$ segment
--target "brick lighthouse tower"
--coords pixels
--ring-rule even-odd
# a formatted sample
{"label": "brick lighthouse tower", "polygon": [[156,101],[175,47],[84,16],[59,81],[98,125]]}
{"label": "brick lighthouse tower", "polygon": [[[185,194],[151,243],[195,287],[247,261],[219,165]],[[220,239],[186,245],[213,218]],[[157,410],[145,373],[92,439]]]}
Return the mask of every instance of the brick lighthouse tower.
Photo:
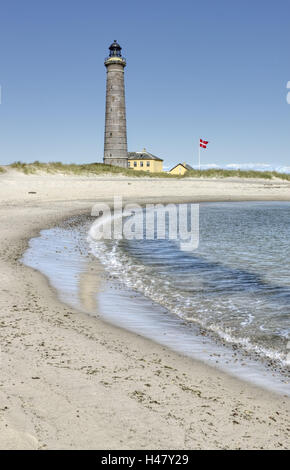
{"label": "brick lighthouse tower", "polygon": [[124,77],[124,69],[126,65],[126,61],[121,54],[121,48],[115,39],[109,48],[109,57],[105,59],[105,64],[107,71],[106,102],[105,128],[104,145],[104,163],[127,168],[128,166],[127,143],[126,120]]}

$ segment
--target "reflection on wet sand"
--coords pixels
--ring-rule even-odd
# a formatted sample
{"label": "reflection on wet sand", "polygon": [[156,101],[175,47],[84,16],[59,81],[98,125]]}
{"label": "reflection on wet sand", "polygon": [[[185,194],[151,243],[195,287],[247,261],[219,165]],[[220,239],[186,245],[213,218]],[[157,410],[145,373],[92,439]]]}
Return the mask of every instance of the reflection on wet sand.
{"label": "reflection on wet sand", "polygon": [[78,286],[79,290],[79,298],[82,306],[84,310],[95,315],[98,310],[98,294],[103,290],[104,286],[104,270],[101,264],[96,259],[93,261],[89,261],[86,268],[84,272],[80,273]]}

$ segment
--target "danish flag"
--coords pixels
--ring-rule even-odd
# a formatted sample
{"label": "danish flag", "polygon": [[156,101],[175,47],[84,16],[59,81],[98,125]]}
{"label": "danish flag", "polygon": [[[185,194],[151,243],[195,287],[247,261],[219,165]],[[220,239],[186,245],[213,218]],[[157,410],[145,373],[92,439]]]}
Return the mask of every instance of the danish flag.
{"label": "danish flag", "polygon": [[200,147],[206,149],[207,148],[207,144],[210,142],[200,139]]}

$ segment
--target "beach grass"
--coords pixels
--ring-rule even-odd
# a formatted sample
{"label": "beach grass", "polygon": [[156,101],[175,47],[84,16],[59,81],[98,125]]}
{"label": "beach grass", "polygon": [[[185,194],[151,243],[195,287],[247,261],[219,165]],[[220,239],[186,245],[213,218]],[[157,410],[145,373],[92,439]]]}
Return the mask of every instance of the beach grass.
{"label": "beach grass", "polygon": [[[290,174],[267,171],[241,170],[210,169],[202,170],[195,169],[188,171],[183,175],[173,175],[166,172],[152,173],[141,171],[136,171],[132,169],[127,169],[100,163],[80,164],[66,164],[59,162],[53,162],[45,163],[37,161],[30,163],[25,163],[18,161],[10,165],[10,167],[28,174],[34,174],[39,172],[53,174],[59,173],[63,174],[88,176],[91,175],[105,175],[103,174],[120,175],[129,177],[170,178],[176,178],[180,179],[187,178],[231,178],[235,177],[242,178],[259,178],[269,180],[275,178],[290,181]],[[0,167],[0,173],[6,170]]]}
{"label": "beach grass", "polygon": [[[224,178],[234,177],[247,178],[254,178],[271,179],[275,177],[280,177],[281,175],[280,173],[265,171],[243,170],[230,170],[211,168],[213,169],[199,170],[191,170],[185,173],[184,177],[191,177]],[[290,175],[283,175],[289,177],[285,179],[290,179]]]}
{"label": "beach grass", "polygon": [[151,173],[143,171],[135,171],[132,169],[127,169],[115,166],[108,165],[100,163],[82,164],[66,164],[59,162],[54,162],[44,163],[37,161],[30,163],[25,163],[18,161],[11,164],[10,167],[23,172],[26,174],[34,174],[38,172],[44,172],[52,174],[58,173],[74,175],[105,175],[103,174],[122,175],[132,177],[159,177],[172,178],[173,176],[165,172],[155,173]]}
{"label": "beach grass", "polygon": [[0,174],[5,172],[5,169],[4,168],[0,166]]}

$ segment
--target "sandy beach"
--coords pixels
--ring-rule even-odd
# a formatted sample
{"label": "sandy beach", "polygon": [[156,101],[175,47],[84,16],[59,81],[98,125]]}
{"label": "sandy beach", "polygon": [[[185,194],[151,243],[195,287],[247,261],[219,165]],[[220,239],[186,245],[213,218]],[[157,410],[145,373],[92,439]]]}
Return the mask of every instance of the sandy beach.
{"label": "sandy beach", "polygon": [[41,229],[52,227],[71,216],[90,213],[93,204],[97,201],[111,201],[114,195],[122,196],[125,201],[143,202],[254,201],[290,201],[290,183],[279,180],[243,180],[239,179],[211,180],[184,179],[179,180],[115,177],[83,177],[59,175],[25,175],[12,169],[0,175],[0,206],[1,228],[0,270],[1,288],[0,305],[1,363],[0,400],[0,449],[266,449],[287,449],[290,443],[289,398],[274,394],[232,377],[216,369],[178,354],[148,340],[106,323],[102,320],[77,311],[60,302],[52,288],[40,273],[25,266],[19,261],[31,237],[37,236]]}

